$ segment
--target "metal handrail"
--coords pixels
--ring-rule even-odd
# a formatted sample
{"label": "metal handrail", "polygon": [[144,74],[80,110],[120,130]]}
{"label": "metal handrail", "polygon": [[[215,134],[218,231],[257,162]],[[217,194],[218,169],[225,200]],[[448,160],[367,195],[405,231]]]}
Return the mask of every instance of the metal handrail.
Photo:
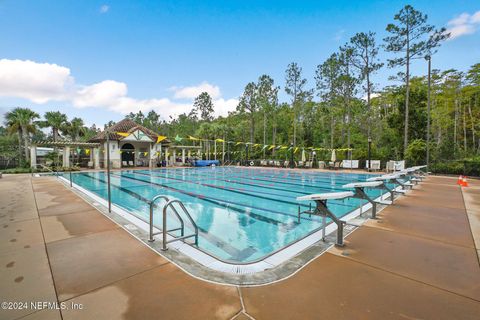
{"label": "metal handrail", "polygon": [[[158,232],[154,233],[153,230],[153,209],[155,205],[155,201],[159,199],[165,199],[167,203],[170,201],[168,197],[163,195],[156,195],[149,203],[150,207],[150,211],[149,228],[150,226],[149,235],[149,242],[153,242],[155,240],[154,236],[160,233],[162,232]],[[172,208],[174,213],[180,222],[181,226],[178,228],[167,230],[167,232],[175,231],[180,230],[181,232],[181,236],[185,235],[184,234],[184,222],[177,210],[173,207]]]}
{"label": "metal handrail", "polygon": [[151,242],[155,241],[154,240],[154,236],[159,233],[154,233],[153,230],[153,211],[155,204],[155,202],[159,199],[163,199],[167,201],[167,204],[170,200],[167,196],[161,195],[157,195],[149,202],[150,210],[149,209],[150,214],[149,219],[149,237],[148,241]]}
{"label": "metal handrail", "polygon": [[[31,167],[36,170],[37,168],[37,167],[41,166],[44,170],[45,169],[53,174],[55,174],[58,178],[58,170],[56,171],[54,171],[50,168],[42,164],[36,164]],[[32,169],[32,176],[33,176],[35,172],[34,173]]]}
{"label": "metal handrail", "polygon": [[[162,250],[165,251],[167,250],[167,243],[175,241],[181,240],[192,237],[195,237],[195,245],[198,245],[198,228],[188,211],[184,205],[180,200],[171,200],[167,202],[163,208],[163,228],[162,226],[163,239]],[[194,229],[194,234],[188,235],[184,235],[182,231],[182,237],[177,237],[168,241],[167,240],[167,213],[168,207],[172,207],[176,213],[176,209],[173,206],[174,203],[178,203],[180,207],[188,218]],[[180,218],[181,222],[183,220]]]}
{"label": "metal handrail", "polygon": [[[178,200],[170,200],[167,196],[163,195],[156,195],[149,203],[150,210],[149,223],[149,237],[148,241],[151,242],[155,241],[154,236],[162,233],[163,237],[163,245],[162,250],[167,250],[166,244],[174,241],[181,240],[192,237],[195,237],[195,244],[198,245],[198,228],[188,211],[182,202]],[[156,201],[160,199],[164,199],[166,203],[163,207],[163,224],[161,232],[154,232],[154,209]],[[180,223],[180,227],[168,230],[167,229],[167,211],[170,206]],[[172,205],[175,203],[178,203],[194,229],[194,234],[189,235],[185,235],[185,226],[184,219],[180,215],[176,208]],[[166,239],[168,232],[176,231],[180,230],[180,237],[176,237],[168,242]]]}

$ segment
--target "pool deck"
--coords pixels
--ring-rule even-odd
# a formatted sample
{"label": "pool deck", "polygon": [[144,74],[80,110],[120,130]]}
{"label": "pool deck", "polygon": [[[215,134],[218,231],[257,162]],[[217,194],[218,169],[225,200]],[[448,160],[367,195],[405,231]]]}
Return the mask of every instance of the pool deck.
{"label": "pool deck", "polygon": [[[479,319],[480,310],[480,181],[469,180],[470,187],[461,189],[454,178],[430,177],[413,191],[382,211],[378,220],[371,220],[348,236],[344,249],[332,248],[286,280],[258,287],[240,287],[214,284],[193,278],[148,248],[52,177],[33,178],[29,175],[5,175],[0,181],[0,295],[2,302],[65,302],[68,310],[43,309],[0,310],[0,319],[325,319]],[[72,302],[83,307],[72,311]]]}

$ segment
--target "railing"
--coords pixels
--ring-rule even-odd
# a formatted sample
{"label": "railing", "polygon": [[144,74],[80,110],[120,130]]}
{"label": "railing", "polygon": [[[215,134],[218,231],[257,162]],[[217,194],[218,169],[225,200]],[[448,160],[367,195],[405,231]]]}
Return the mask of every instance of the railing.
{"label": "railing", "polygon": [[[198,245],[198,228],[188,211],[182,202],[178,200],[170,200],[167,196],[161,195],[156,195],[150,202],[149,237],[148,241],[151,242],[155,241],[154,236],[162,233],[162,250],[167,250],[167,244],[175,241],[182,240],[193,237],[195,237],[195,245]],[[162,230],[156,233],[153,231],[154,225],[154,212],[155,202],[160,199],[167,201],[162,210],[163,219]],[[167,214],[170,207],[171,209],[179,221],[180,223],[180,227],[167,230]],[[182,209],[183,213],[187,218],[192,226],[194,230],[194,234],[185,235],[185,224],[183,219],[176,208],[174,206],[175,202]],[[180,231],[180,237],[175,237],[172,239],[167,241],[167,236],[168,232],[172,232],[175,231]]]}
{"label": "railing", "polygon": [[38,171],[34,171],[39,167],[40,167],[50,172],[56,176],[58,177],[58,170],[54,171],[50,168],[42,164],[37,164],[32,166],[32,176]]}

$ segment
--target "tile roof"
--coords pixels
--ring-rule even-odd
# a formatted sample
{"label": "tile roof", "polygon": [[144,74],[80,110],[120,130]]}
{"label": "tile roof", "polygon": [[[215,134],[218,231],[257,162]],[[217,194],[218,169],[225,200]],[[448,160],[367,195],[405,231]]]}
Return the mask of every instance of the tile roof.
{"label": "tile roof", "polygon": [[[139,130],[144,133],[154,141],[156,141],[159,135],[154,131],[134,122],[133,120],[126,118],[112,126],[108,128],[109,134],[109,140],[120,140],[124,137],[115,133],[116,132],[123,132],[130,133]],[[106,134],[104,130],[88,141],[90,142],[98,142],[106,140]],[[171,142],[167,139],[162,141],[163,144]]]}

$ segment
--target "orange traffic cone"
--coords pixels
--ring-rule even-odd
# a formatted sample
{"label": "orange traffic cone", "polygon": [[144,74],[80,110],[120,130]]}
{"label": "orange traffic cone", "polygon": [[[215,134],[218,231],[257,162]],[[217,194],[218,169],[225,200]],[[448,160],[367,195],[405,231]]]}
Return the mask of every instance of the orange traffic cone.
{"label": "orange traffic cone", "polygon": [[462,186],[463,184],[463,176],[460,175],[457,180],[457,185],[458,185]]}
{"label": "orange traffic cone", "polygon": [[466,176],[463,176],[462,182],[462,186],[464,187],[468,187],[468,184]]}

